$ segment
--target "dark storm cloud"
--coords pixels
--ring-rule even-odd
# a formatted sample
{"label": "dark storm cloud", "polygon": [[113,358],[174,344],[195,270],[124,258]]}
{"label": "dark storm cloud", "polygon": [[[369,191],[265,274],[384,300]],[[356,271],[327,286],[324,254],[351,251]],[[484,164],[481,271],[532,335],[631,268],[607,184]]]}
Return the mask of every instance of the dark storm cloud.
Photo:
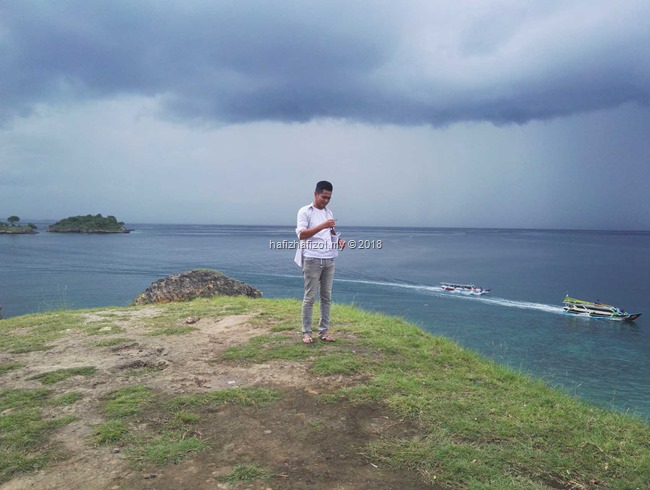
{"label": "dark storm cloud", "polygon": [[247,2],[73,1],[42,2],[17,0],[0,3],[0,122],[9,123],[14,116],[32,113],[39,105],[60,104],[125,95],[157,96],[169,117],[220,122],[246,122],[263,120],[301,122],[319,118],[336,118],[375,123],[442,125],[459,121],[524,122],[613,107],[625,103],[649,104],[650,98],[650,54],[649,3],[629,1],[612,6],[612,2],[540,2],[532,6],[500,2],[435,2],[251,1]]}

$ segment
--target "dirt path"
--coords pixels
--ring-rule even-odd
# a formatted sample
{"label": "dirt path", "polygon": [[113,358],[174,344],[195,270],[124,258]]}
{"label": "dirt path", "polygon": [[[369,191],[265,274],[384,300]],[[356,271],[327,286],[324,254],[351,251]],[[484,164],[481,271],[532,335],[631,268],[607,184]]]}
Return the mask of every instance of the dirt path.
{"label": "dirt path", "polygon": [[[27,379],[34,375],[64,368],[96,366],[97,374],[87,377],[77,376],[56,384],[55,389],[61,393],[75,391],[83,395],[79,402],[56,410],[56,416],[73,415],[77,420],[56,433],[64,459],[39,471],[19,476],[0,486],[2,490],[27,489],[201,489],[230,488],[270,489],[405,489],[433,488],[423,484],[414,473],[391,470],[369,460],[363,453],[368,443],[381,437],[413,435],[417,429],[376,406],[351,406],[344,401],[324,403],[318,396],[358,382],[354,377],[341,376],[320,378],[310,374],[308,362],[277,361],[261,364],[215,363],[215,358],[228,347],[246,342],[251,336],[263,333],[265,329],[250,324],[252,315],[229,316],[222,318],[203,318],[192,324],[197,330],[188,334],[151,337],[138,323],[138,317],[157,314],[156,307],[130,311],[111,312],[113,324],[127,331],[111,334],[110,328],[100,339],[129,338],[128,342],[112,347],[97,347],[98,336],[89,336],[73,332],[55,342],[51,350],[17,355],[1,354],[0,362],[19,361],[24,367],[2,377],[11,388],[41,388],[39,381]],[[217,390],[259,386],[283,391],[281,401],[262,407],[240,407],[226,404],[218,409],[200,408],[200,435],[211,449],[193,454],[181,463],[133,469],[119,447],[97,445],[92,441],[98,425],[104,421],[99,402],[106,394],[135,383],[144,385],[158,392],[171,395],[205,393]],[[273,469],[269,480],[232,484],[223,481],[237,464],[254,464]],[[101,311],[86,315],[87,323],[106,320]],[[154,407],[141,422],[145,424],[159,416]]]}

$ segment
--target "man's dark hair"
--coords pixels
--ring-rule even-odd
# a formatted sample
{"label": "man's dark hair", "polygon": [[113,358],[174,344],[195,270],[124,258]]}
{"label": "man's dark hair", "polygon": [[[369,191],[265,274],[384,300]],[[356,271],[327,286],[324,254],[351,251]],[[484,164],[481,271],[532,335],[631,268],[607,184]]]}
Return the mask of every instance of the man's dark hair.
{"label": "man's dark hair", "polygon": [[331,183],[327,181],[319,181],[316,185],[315,193],[320,194],[325,190],[332,192],[333,191],[333,187]]}

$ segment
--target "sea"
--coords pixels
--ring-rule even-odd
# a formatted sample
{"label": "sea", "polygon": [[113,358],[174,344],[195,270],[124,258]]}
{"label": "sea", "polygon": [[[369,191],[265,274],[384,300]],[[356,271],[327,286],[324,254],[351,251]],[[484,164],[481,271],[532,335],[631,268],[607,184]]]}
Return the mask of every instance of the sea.
{"label": "sea", "polygon": [[[434,335],[443,336],[494,361],[534,377],[590,403],[650,420],[650,231],[609,231],[368,227],[342,227],[338,230],[350,245],[337,258],[333,298],[335,303],[352,304],[369,311],[402,317]],[[44,311],[129,305],[153,280],[199,268],[215,269],[259,288],[267,298],[302,298],[302,272],[293,262],[296,238],[293,226],[244,226],[161,224],[128,224],[131,233],[103,235],[46,233],[48,221],[34,221],[41,233],[34,235],[0,235],[0,304],[4,318]],[[563,312],[562,301],[567,294],[575,298],[612,304],[642,316],[633,322],[573,317]],[[492,290],[484,296],[472,297],[442,291],[440,282],[470,283]]]}

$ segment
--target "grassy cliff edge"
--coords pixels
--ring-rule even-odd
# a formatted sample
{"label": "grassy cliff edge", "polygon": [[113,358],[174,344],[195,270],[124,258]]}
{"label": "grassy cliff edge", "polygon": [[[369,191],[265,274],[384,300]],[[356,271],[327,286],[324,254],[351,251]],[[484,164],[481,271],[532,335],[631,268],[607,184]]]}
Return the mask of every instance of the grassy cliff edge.
{"label": "grassy cliff edge", "polygon": [[370,313],[348,305],[334,305],[332,314],[337,342],[302,345],[299,331],[299,301],[224,297],[161,305],[50,312],[0,320],[0,486],[18,488],[45,483],[70,488],[88,488],[88,473],[98,488],[213,488],[217,485],[235,488],[369,488],[498,488],[502,489],[587,488],[630,489],[650,486],[650,426],[639,417],[597,408],[462,348],[450,340],[431,335],[401,319]]}

